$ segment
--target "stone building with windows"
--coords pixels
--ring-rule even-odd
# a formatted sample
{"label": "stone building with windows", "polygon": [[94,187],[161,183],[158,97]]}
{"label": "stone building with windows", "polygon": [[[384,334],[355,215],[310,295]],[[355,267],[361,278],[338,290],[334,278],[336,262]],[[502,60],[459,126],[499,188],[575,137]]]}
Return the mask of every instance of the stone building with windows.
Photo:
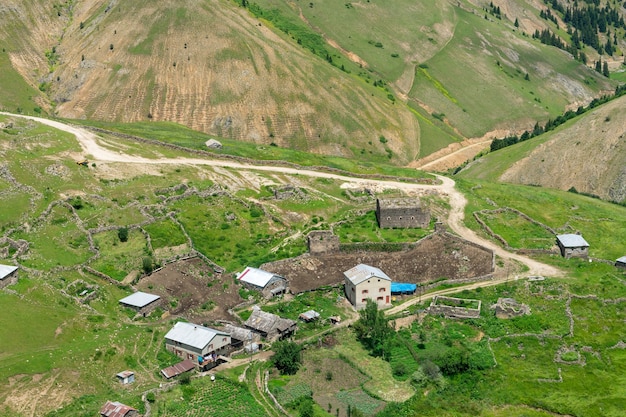
{"label": "stone building with windows", "polygon": [[379,308],[386,308],[391,306],[391,278],[378,268],[363,264],[360,264],[344,272],[345,280],[345,289],[346,297],[354,307],[358,310],[365,307],[369,298],[377,303]]}
{"label": "stone building with windows", "polygon": [[380,228],[425,228],[429,226],[430,220],[430,212],[426,206],[425,208],[418,198],[395,198],[391,199],[376,199],[376,216],[378,224]]}

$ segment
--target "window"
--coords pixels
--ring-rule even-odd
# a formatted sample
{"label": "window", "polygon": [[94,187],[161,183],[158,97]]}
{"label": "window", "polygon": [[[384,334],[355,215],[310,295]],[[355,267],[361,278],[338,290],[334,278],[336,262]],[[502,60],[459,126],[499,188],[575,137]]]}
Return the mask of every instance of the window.
{"label": "window", "polygon": [[386,290],[386,288],[382,287],[380,289],[379,287],[379,292],[385,292]]}
{"label": "window", "polygon": [[383,296],[379,296],[378,298],[377,296],[377,301],[383,301],[384,299],[384,297]]}
{"label": "window", "polygon": [[367,288],[366,290],[365,288],[363,291],[362,289],[362,294],[367,294],[368,292]]}
{"label": "window", "polygon": [[367,302],[367,298],[363,298],[362,301],[362,303],[366,303]]}
{"label": "window", "polygon": [[415,217],[413,216],[411,216],[411,220],[415,220]]}
{"label": "window", "polygon": [[387,216],[386,220],[390,221],[391,219],[391,217]]}

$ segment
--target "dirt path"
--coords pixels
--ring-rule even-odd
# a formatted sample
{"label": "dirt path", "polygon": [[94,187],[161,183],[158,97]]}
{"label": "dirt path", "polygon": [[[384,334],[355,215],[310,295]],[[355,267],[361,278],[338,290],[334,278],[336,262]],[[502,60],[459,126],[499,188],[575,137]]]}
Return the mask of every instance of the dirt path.
{"label": "dirt path", "polygon": [[[0,112],[5,115],[29,119],[74,134],[86,154],[97,162],[111,162],[141,164],[182,164],[199,165],[290,174],[321,178],[328,178],[359,185],[367,188],[376,189],[383,187],[400,189],[408,193],[420,192],[426,190],[436,190],[448,195],[451,208],[448,220],[448,226],[461,237],[491,249],[500,257],[516,260],[526,265],[529,269],[527,275],[559,276],[563,273],[556,268],[539,262],[524,256],[508,252],[494,243],[479,236],[463,224],[464,212],[467,201],[462,193],[455,189],[455,183],[451,178],[435,175],[442,183],[437,185],[411,183],[392,181],[356,178],[330,173],[284,167],[251,165],[230,161],[195,158],[173,158],[151,159],[135,156],[109,150],[100,146],[98,136],[84,129],[48,119]],[[500,282],[496,280],[474,285],[480,286],[494,285]]]}

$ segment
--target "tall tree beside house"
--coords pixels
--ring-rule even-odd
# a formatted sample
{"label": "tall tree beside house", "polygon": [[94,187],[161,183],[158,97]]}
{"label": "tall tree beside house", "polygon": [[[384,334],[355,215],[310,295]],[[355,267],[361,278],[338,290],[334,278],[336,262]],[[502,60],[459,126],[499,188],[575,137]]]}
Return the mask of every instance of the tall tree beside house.
{"label": "tall tree beside house", "polygon": [[272,359],[275,367],[279,370],[281,374],[294,375],[298,370],[301,363],[301,347],[296,343],[289,341],[280,341],[275,343],[272,347],[275,353]]}
{"label": "tall tree beside house", "polygon": [[393,337],[395,333],[388,320],[385,316],[383,311],[378,310],[378,304],[369,298],[365,308],[359,312],[360,318],[353,326],[357,337],[362,344],[375,356],[384,356],[384,350],[385,346]]}

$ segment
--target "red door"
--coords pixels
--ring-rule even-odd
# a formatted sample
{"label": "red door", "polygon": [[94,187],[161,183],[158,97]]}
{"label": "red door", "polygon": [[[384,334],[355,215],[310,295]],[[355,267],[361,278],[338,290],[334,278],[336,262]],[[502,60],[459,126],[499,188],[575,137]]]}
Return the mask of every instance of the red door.
{"label": "red door", "polygon": [[389,304],[389,295],[387,295],[386,298],[386,303]]}

